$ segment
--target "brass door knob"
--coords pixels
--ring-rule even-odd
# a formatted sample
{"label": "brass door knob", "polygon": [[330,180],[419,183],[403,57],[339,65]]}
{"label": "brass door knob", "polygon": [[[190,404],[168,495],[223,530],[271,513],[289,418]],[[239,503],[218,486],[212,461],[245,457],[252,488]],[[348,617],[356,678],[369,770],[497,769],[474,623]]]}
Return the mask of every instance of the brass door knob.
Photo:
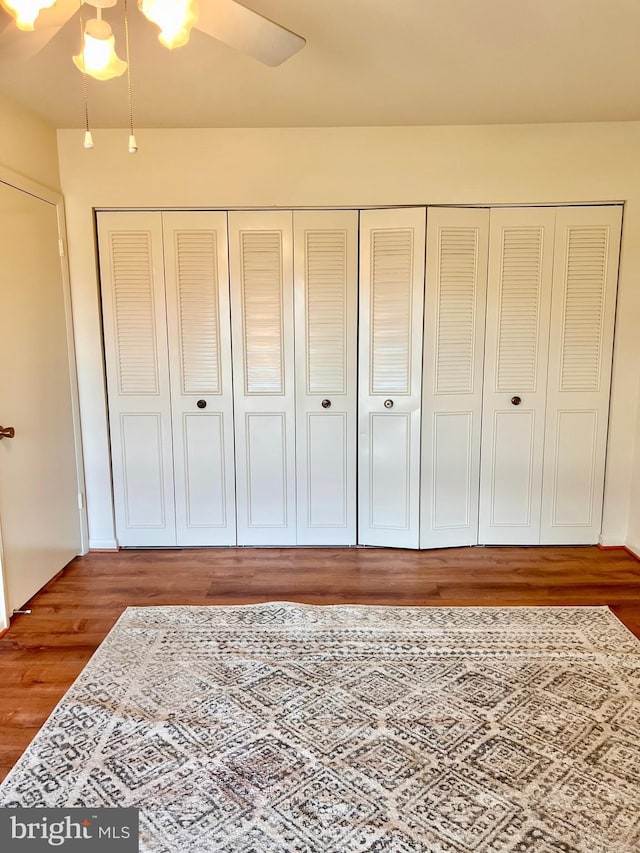
{"label": "brass door knob", "polygon": [[0,426],[0,440],[4,438],[13,438],[15,435],[15,429],[12,427],[4,427]]}

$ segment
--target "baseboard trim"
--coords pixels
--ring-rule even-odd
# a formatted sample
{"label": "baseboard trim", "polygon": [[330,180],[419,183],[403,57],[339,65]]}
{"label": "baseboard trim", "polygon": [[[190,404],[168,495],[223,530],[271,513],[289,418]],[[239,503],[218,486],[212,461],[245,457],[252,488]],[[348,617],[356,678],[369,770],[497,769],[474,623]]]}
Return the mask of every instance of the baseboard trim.
{"label": "baseboard trim", "polygon": [[91,552],[98,551],[118,551],[119,547],[117,542],[114,538],[113,540],[89,540],[89,549]]}
{"label": "baseboard trim", "polygon": [[632,543],[627,543],[624,548],[633,556],[640,561],[640,544]]}

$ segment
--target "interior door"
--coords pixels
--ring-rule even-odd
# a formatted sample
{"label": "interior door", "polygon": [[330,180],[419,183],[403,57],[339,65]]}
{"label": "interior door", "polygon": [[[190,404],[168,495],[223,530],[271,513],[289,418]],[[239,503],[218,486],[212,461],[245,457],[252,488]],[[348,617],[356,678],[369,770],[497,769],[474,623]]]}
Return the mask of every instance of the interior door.
{"label": "interior door", "polygon": [[556,214],[555,257],[549,359],[546,429],[544,457],[541,544],[596,544],[600,535],[613,337],[622,209],[618,206],[561,207]]}
{"label": "interior door", "polygon": [[229,290],[226,212],[185,212],[162,213],[163,227],[173,442],[177,545],[236,545],[234,452]]}
{"label": "interior door", "polygon": [[421,548],[472,545],[478,543],[478,502],[480,475],[480,453],[487,269],[490,211],[485,209],[428,208],[427,236],[422,429]]}
{"label": "interior door", "polygon": [[359,356],[359,544],[413,548],[419,547],[420,436],[422,349],[426,208],[363,210],[360,220],[360,321]]}
{"label": "interior door", "polygon": [[540,531],[550,312],[556,210],[541,207],[491,210],[488,278],[479,525],[480,544],[539,544]]}
{"label": "interior door", "polygon": [[292,211],[229,212],[229,251],[232,317],[236,466],[237,524],[239,545],[296,545],[295,409]]}
{"label": "interior door", "polygon": [[119,546],[170,546],[176,544],[172,433],[164,275],[162,215],[155,212],[103,212],[98,214],[98,227],[101,283],[116,529]]}
{"label": "interior door", "polygon": [[79,479],[76,457],[68,332],[56,205],[0,181],[0,335],[3,356],[0,362],[0,425],[16,430],[14,437],[0,439],[0,519],[3,575],[5,579],[8,615],[19,608],[80,551]]}
{"label": "interior door", "polygon": [[296,444],[297,466],[297,544],[302,545],[356,545],[356,473],[357,289],[358,215],[356,211],[294,211],[294,261],[296,332]]}

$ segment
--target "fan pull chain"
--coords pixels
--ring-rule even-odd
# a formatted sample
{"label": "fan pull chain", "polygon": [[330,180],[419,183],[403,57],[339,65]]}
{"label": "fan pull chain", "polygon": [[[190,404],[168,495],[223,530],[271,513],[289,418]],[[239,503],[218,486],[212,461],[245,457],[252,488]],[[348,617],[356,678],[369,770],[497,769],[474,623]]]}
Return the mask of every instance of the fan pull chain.
{"label": "fan pull chain", "polygon": [[83,98],[85,125],[84,141],[83,145],[85,149],[93,149],[94,145],[92,134],[89,125],[88,96],[87,76],[84,64],[84,23],[82,11],[82,0],[80,0],[80,22],[81,44],[83,87]]}
{"label": "fan pull chain", "polygon": [[129,153],[136,153],[138,149],[136,139],[134,134],[133,119],[132,94],[131,73],[130,47],[129,40],[129,25],[127,0],[124,0],[125,24],[125,41],[127,69],[128,102],[129,112],[129,129],[130,131],[128,143],[128,149]]}

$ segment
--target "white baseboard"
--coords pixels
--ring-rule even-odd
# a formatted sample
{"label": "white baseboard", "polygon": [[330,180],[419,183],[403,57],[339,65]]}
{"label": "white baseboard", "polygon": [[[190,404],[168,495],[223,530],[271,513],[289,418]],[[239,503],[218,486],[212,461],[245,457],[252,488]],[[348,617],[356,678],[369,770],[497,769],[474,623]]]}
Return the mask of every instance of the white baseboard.
{"label": "white baseboard", "polygon": [[101,551],[115,551],[119,550],[118,542],[114,539],[110,540],[96,540],[90,539],[89,544],[89,550],[92,551],[96,550]]}

